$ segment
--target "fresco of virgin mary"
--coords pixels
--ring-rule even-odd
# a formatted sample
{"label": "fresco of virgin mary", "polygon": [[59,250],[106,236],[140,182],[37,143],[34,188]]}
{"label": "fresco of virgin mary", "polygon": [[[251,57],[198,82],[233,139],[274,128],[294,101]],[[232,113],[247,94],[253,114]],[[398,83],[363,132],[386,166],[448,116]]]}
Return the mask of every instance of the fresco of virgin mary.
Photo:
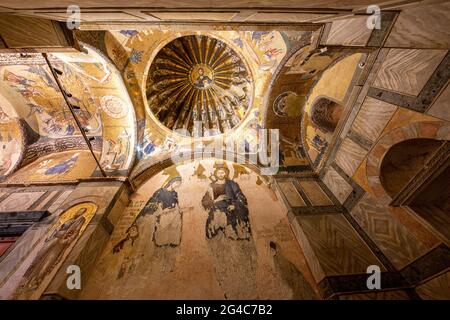
{"label": "fresco of virgin mary", "polygon": [[144,216],[148,215],[152,215],[156,217],[156,221],[152,239],[156,246],[161,247],[175,247],[179,245],[181,241],[182,223],[182,212],[179,206],[177,189],[183,180],[178,176],[171,179],[161,188],[155,191],[142,210],[139,212],[124,238],[114,246],[113,253],[119,252],[127,241],[131,240],[133,242],[139,235],[139,226]]}

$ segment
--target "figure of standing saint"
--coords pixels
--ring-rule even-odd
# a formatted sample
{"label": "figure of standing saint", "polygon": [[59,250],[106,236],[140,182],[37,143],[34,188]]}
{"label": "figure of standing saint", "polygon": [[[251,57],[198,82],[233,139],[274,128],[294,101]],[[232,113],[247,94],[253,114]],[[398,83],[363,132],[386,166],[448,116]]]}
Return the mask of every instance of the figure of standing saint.
{"label": "figure of standing saint", "polygon": [[236,240],[249,240],[251,237],[251,231],[248,213],[247,200],[237,183],[228,178],[229,172],[226,167],[219,167],[213,172],[214,180],[210,185],[202,200],[202,205],[209,213],[206,224],[206,234],[207,238],[213,238],[221,231],[229,238]]}
{"label": "figure of standing saint", "polygon": [[139,235],[139,226],[146,215],[153,215],[156,217],[156,221],[153,234],[152,239],[156,246],[161,247],[167,246],[174,247],[179,245],[181,241],[182,223],[182,212],[179,206],[178,199],[178,194],[176,190],[180,185],[182,180],[181,177],[174,177],[161,188],[155,191],[151,198],[147,202],[143,209],[139,212],[124,238],[114,246],[113,251],[114,253],[118,252],[122,249],[125,242],[129,240],[133,242]]}
{"label": "figure of standing saint", "polygon": [[[123,250],[123,261],[118,274],[117,278],[123,278],[134,272],[146,272],[151,269],[154,270],[154,274],[162,275],[174,270],[182,235],[182,211],[179,206],[177,190],[182,181],[181,177],[177,176],[168,181],[163,187],[155,191],[142,210],[140,211],[122,239],[112,248],[115,255]],[[140,261],[148,261],[144,263],[137,263],[131,268],[126,267],[140,250],[143,257]],[[128,241],[132,245],[124,247]]]}
{"label": "figure of standing saint", "polygon": [[78,237],[82,228],[86,221],[84,214],[87,212],[87,208],[80,208],[73,217],[68,220],[55,229],[49,237],[45,240],[44,245],[37,255],[33,262],[26,272],[23,277],[24,281],[16,292],[18,294],[38,288],[46,276],[51,273],[61,260],[65,252]]}

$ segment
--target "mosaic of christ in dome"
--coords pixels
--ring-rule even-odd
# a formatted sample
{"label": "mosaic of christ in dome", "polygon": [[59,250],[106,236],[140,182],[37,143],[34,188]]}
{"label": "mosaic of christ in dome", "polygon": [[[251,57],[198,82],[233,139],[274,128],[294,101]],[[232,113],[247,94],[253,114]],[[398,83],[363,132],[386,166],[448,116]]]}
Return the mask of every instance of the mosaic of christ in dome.
{"label": "mosaic of christ in dome", "polygon": [[147,80],[147,100],[150,110],[164,126],[170,129],[183,129],[191,132],[195,122],[202,122],[202,130],[209,130],[212,135],[224,133],[236,126],[243,120],[251,106],[253,91],[251,78],[244,60],[229,46],[219,39],[203,36],[186,36],[175,39],[160,50],[152,62]]}

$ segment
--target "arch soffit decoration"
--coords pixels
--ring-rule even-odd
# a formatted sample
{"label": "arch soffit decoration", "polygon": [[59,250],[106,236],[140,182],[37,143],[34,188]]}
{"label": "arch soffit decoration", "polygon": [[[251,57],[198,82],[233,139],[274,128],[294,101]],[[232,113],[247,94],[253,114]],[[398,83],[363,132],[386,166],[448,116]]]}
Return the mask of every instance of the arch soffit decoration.
{"label": "arch soffit decoration", "polygon": [[[347,107],[345,101],[339,101],[332,97],[325,95],[318,95],[310,105],[309,111],[319,99],[323,98],[327,99],[343,107],[341,116],[333,133],[332,134],[332,138],[329,143],[332,144],[339,135],[339,132],[344,125],[343,121],[346,121],[346,117]],[[321,80],[325,72],[336,66],[340,62],[354,54],[363,53],[363,51],[356,49],[350,49],[342,51],[340,56],[333,60],[320,74],[320,75],[312,85],[306,97],[306,103],[307,103],[314,88]],[[331,148],[327,147],[325,151],[321,160],[315,168],[313,162],[310,157],[308,152],[305,152],[308,160],[312,167],[316,170],[320,171],[322,168],[324,163],[323,160],[331,153]],[[307,145],[306,134],[306,128],[305,117],[302,116],[301,121],[301,140],[304,145]],[[351,85],[347,89],[347,94],[352,89]],[[307,112],[306,107],[303,112]]]}
{"label": "arch soffit decoration", "polygon": [[[344,110],[343,102],[342,101],[338,101],[335,99],[326,95],[318,95],[311,104],[311,108],[310,109],[312,110],[317,101],[321,100],[322,99],[326,99],[338,105],[342,106],[343,110]],[[308,145],[308,143],[306,137],[306,128],[305,117],[302,116],[300,122],[300,128],[301,140],[304,145]],[[330,133],[334,136],[337,135],[337,130],[338,126],[342,119],[342,114],[340,119],[334,131]],[[313,163],[308,152],[305,152],[307,158],[312,167],[314,167]],[[315,84],[319,81],[320,81],[320,77],[313,85],[310,90],[312,90]],[[331,64],[327,69],[323,70],[325,71],[329,68],[333,67],[332,66]],[[337,60],[341,60],[347,56],[342,57]],[[304,114],[307,110],[303,110]],[[309,98],[309,93],[308,96]]]}
{"label": "arch soffit decoration", "polygon": [[[298,54],[302,52],[300,51],[309,45],[300,44],[290,50],[280,63],[274,73],[272,79],[269,84],[267,92],[263,100],[262,117],[262,121],[263,127],[266,127],[267,117],[268,111],[271,106],[269,104],[272,91],[274,85],[280,76],[282,71],[286,64]],[[362,51],[355,50],[349,51],[345,51],[341,53],[341,55],[336,58],[323,69],[319,73],[317,78],[312,84],[306,96],[306,101],[308,100],[311,92],[314,88],[317,83],[321,80],[323,74],[328,70],[332,68],[341,61],[346,58],[355,53],[359,53]],[[300,121],[300,138],[303,145],[307,145],[306,138],[306,134],[304,118],[302,113]],[[341,101],[337,101],[334,99],[325,95],[318,95],[314,100],[313,104],[320,98],[325,98],[341,106],[344,103]],[[311,166],[313,166],[313,163],[306,151],[306,157]],[[304,109],[303,113],[306,112]]]}
{"label": "arch soffit decoration", "polygon": [[[258,174],[266,184],[271,184],[273,180],[273,176],[260,175],[260,170],[261,170],[258,164],[249,161],[248,158],[242,157],[235,153],[226,153],[222,158],[214,157],[205,157],[197,159],[195,157],[190,160],[181,160],[172,159],[169,155],[165,157],[155,164],[154,163],[148,166],[144,166],[138,170],[131,172],[130,180],[135,190],[138,189],[150,179],[161,171],[174,165],[182,165],[182,164],[195,162],[196,160],[200,160],[211,159],[216,160],[227,161],[241,165]],[[238,163],[238,161],[242,163]]]}
{"label": "arch soffit decoration", "polygon": [[[115,64],[106,56],[96,48],[88,44],[82,43],[83,46],[89,50],[88,53],[91,56],[87,58],[88,61],[92,60],[91,63],[95,63],[97,59],[100,63],[104,63],[111,70],[111,74],[115,82],[121,86],[117,89],[121,92],[121,98],[125,98],[126,114],[126,121],[131,121],[131,125],[127,126],[131,132],[129,132],[131,139],[130,147],[126,156],[128,165],[122,169],[129,171],[133,164],[135,156],[135,145],[134,141],[136,141],[136,120],[134,108],[128,92],[126,89],[123,79]],[[113,131],[114,130],[113,126],[109,127],[104,125],[106,116],[100,111],[100,115],[102,130],[102,137],[118,137]],[[64,64],[66,57],[69,61],[76,60],[76,56],[72,54],[66,54],[62,53],[55,56]],[[22,162],[26,147],[26,137],[24,136],[22,140],[23,146],[19,162]],[[22,166],[18,163],[8,175],[9,176],[15,172]],[[99,105],[96,107],[101,110],[102,106]],[[19,123],[22,132],[24,131],[22,127]],[[36,159],[32,162],[40,160]]]}
{"label": "arch soffit decoration", "polygon": [[[139,139],[143,136],[144,127],[139,126],[139,121],[143,119],[145,120],[145,109],[141,93],[146,88],[142,84],[140,85],[137,77],[130,63],[130,54],[125,48],[124,44],[120,42],[112,35],[111,31],[104,31],[100,32],[90,31],[76,31],[76,37],[82,46],[91,48],[112,66],[114,67],[114,71],[120,76],[124,88],[131,102],[135,126],[134,134],[135,138],[135,142],[133,145],[133,149],[140,143]],[[136,161],[136,153],[134,149],[132,156],[133,157],[128,168],[128,172],[130,172]],[[135,88],[138,88],[138,93],[133,92]],[[118,61],[124,57],[126,57],[125,61]],[[144,78],[145,78],[145,75],[140,75]],[[116,53],[117,57],[113,54]]]}
{"label": "arch soffit decoration", "polygon": [[268,111],[270,107],[271,109],[270,102],[270,98],[272,93],[273,87],[278,79],[281,75],[281,72],[287,63],[296,56],[301,53],[301,50],[308,46],[303,44],[299,44],[291,48],[279,64],[274,72],[269,84],[268,85],[268,89],[263,100],[262,116],[261,119],[263,126],[266,127],[267,117]]}
{"label": "arch soffit decoration", "polygon": [[[127,121],[131,121],[131,126],[127,126],[130,130],[129,134],[131,139],[130,148],[128,149],[127,160],[127,166],[123,170],[130,172],[133,166],[135,160],[136,154],[135,150],[136,146],[137,136],[137,125],[135,105],[126,85],[122,74],[117,67],[113,61],[105,54],[99,49],[88,44],[82,43],[84,47],[86,47],[94,53],[99,58],[103,60],[111,70],[112,74],[115,78],[120,87],[122,95],[126,99],[125,103],[127,107],[126,114],[125,116]],[[114,128],[104,127],[104,116],[102,116],[102,133],[103,137],[108,136],[114,136],[118,137],[118,135],[113,133]],[[103,139],[103,144],[105,143],[105,139]]]}

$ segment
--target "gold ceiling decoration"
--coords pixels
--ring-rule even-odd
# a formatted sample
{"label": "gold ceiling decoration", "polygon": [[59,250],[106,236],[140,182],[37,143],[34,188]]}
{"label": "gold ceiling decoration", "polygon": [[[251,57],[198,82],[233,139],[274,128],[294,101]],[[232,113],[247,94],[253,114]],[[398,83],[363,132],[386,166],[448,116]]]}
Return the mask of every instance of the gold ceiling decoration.
{"label": "gold ceiling decoration", "polygon": [[147,96],[149,108],[158,119],[167,127],[173,130],[178,129],[184,129],[192,133],[196,121],[200,122],[205,136],[205,130],[209,129],[211,135],[225,133],[240,123],[245,116],[251,104],[253,91],[251,77],[243,60],[236,52],[223,42],[217,39],[201,35],[179,37],[168,44],[158,52],[151,65],[147,81]]}

